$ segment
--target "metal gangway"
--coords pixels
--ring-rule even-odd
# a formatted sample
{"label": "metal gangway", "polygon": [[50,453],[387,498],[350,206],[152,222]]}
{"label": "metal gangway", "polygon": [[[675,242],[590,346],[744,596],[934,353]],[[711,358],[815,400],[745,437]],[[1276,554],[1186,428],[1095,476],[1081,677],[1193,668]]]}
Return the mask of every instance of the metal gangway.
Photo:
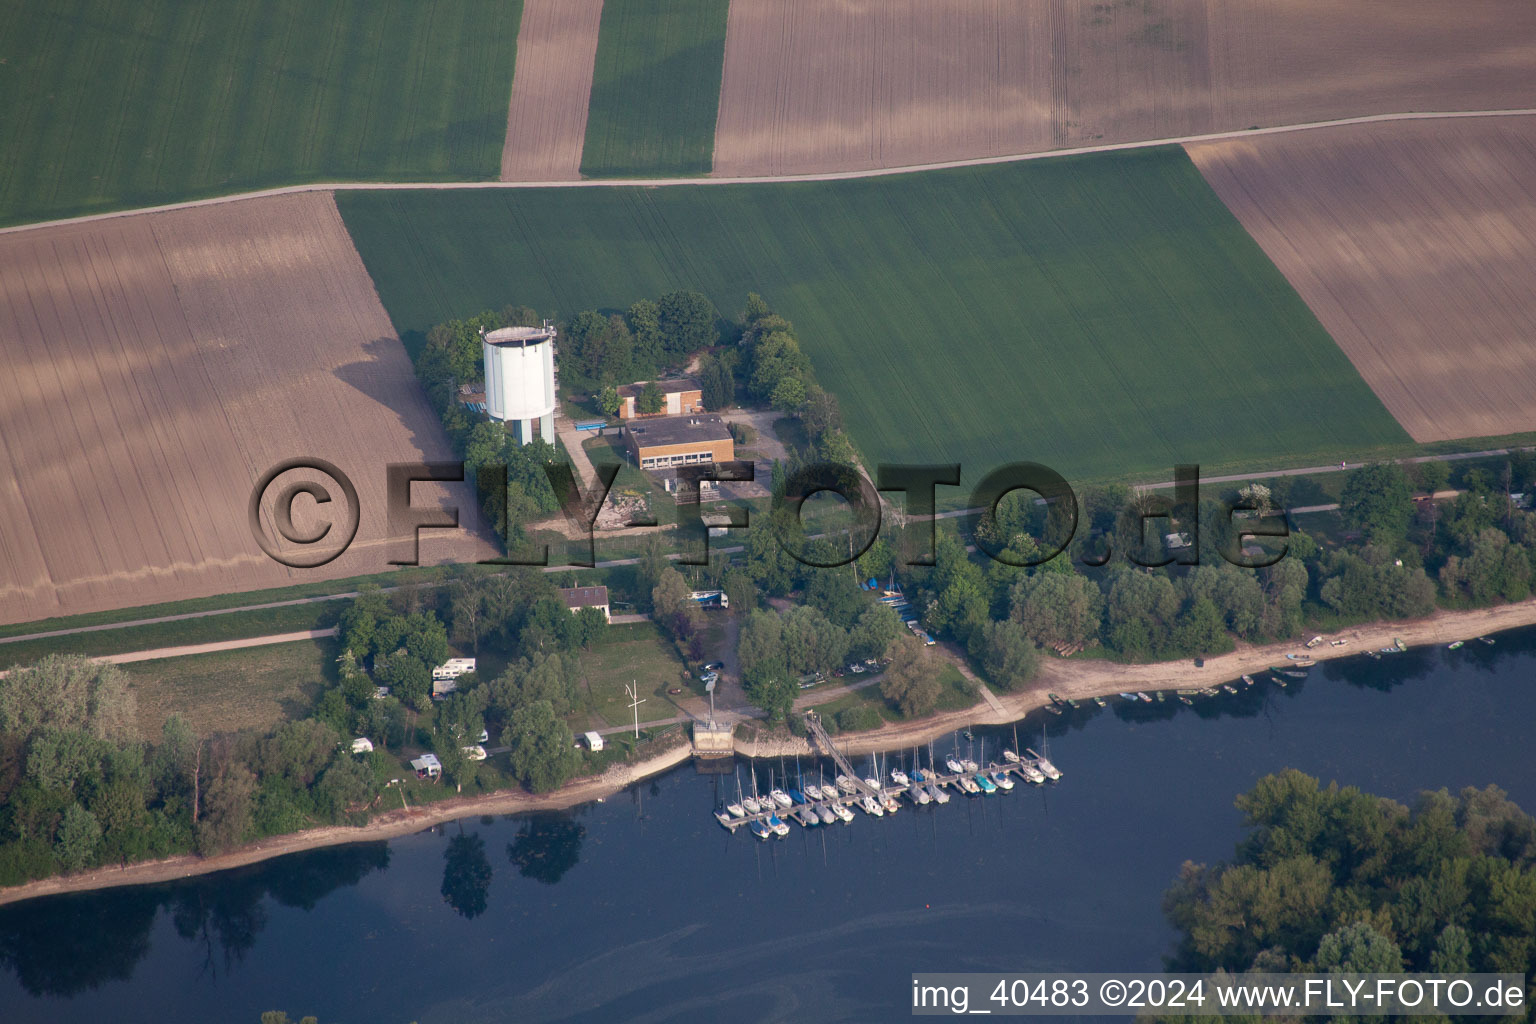
{"label": "metal gangway", "polygon": [[847,777],[854,786],[858,794],[871,797],[877,801],[881,801],[885,795],[883,790],[872,788],[865,782],[846,757],[835,745],[821,723],[816,712],[806,712],[804,718],[807,729],[825,753],[833,759],[840,773]]}

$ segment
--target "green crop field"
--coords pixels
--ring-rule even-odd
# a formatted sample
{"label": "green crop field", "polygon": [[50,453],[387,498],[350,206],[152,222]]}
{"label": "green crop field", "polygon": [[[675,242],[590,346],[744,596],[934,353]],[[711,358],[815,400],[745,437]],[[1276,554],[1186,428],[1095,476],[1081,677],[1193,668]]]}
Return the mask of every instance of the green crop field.
{"label": "green crop field", "polygon": [[704,174],[711,170],[715,127],[723,69],[728,0],[604,0],[581,170],[589,176],[648,176]]}
{"label": "green crop field", "polygon": [[264,4],[161,0],[62,0],[46,3],[0,0],[0,223],[17,223],[314,180],[456,180],[496,177],[505,128],[522,0],[273,0]]}
{"label": "green crop field", "polygon": [[[1206,185],[1180,149],[1162,149],[835,182],[530,191],[350,193],[337,198],[393,322],[411,346],[432,323],[514,301],[565,316],[586,308],[618,308],[677,287],[698,288],[729,314],[755,289],[793,321],[823,384],[836,393],[855,442],[869,462],[961,462],[967,487],[1001,462],[1044,462],[1074,482],[1105,478],[1168,479],[1176,462],[1230,470],[1358,459],[1412,445],[1293,290]],[[940,490],[952,508],[966,495]]]}

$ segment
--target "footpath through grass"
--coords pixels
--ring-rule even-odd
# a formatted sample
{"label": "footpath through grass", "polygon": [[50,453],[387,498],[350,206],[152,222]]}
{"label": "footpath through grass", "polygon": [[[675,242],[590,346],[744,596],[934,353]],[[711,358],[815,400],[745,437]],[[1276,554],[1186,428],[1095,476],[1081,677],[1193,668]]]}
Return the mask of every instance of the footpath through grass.
{"label": "footpath through grass", "polygon": [[715,128],[723,70],[728,0],[604,0],[581,169],[583,175],[619,177],[706,174],[711,170]]}
{"label": "footpath through grass", "polygon": [[460,180],[496,177],[505,128],[522,0],[272,0],[267,3],[157,0],[52,0],[46,3],[0,0],[0,223],[20,223],[317,180]]}
{"label": "footpath through grass", "polygon": [[1411,452],[1414,446],[1280,273],[1215,196],[1180,149],[1169,148],[833,182],[565,190],[351,193],[337,199],[391,318],[410,347],[441,320],[514,302],[566,316],[587,308],[622,309],[637,299],[681,287],[702,290],[729,316],[756,290],[793,322],[822,384],[837,395],[853,438],[868,462],[962,463],[964,490],[940,489],[944,507],[961,507],[984,472],[1003,463],[1028,460],[1047,464],[1074,482],[1115,478],[1167,480],[1175,463],[1197,463],[1210,472],[1337,462]]}

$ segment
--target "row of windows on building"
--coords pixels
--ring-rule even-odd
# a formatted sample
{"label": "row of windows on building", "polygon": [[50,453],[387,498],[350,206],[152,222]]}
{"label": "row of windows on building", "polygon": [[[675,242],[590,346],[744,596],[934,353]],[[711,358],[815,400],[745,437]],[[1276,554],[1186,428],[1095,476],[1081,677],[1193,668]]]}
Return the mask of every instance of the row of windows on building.
{"label": "row of windows on building", "polygon": [[703,452],[691,453],[668,456],[646,457],[641,460],[641,468],[646,469],[654,469],[686,464],[713,463],[713,452],[705,451]]}

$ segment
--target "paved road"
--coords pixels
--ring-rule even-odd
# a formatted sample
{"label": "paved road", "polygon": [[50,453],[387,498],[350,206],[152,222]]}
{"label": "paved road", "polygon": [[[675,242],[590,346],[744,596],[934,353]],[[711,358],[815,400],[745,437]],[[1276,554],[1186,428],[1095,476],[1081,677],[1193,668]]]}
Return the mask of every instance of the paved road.
{"label": "paved road", "polygon": [[139,214],[162,212],[228,203],[249,199],[321,191],[348,191],[643,187],[647,188],[830,181],[869,178],[901,174],[1008,163],[1295,132],[1323,128],[1391,122],[1477,117],[1526,116],[1536,114],[1536,108],[1517,109],[1392,113],[1214,133],[912,165],[839,172],[777,176],[759,176],[566,180],[554,181],[380,182],[326,182],[287,186],[150,207],[102,213],[0,228],[0,234],[77,224]]}

